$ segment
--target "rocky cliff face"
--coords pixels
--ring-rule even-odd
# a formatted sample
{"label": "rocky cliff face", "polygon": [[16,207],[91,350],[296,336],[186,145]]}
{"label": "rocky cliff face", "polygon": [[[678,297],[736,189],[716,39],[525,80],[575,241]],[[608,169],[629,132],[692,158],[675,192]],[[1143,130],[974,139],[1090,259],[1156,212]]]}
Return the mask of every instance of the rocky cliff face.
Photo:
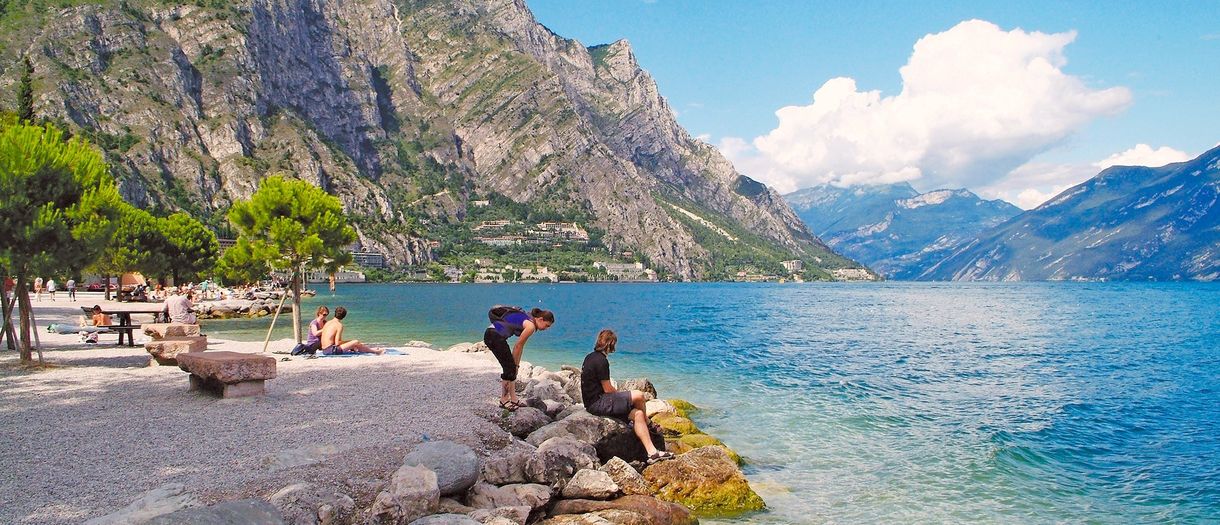
{"label": "rocky cliff face", "polygon": [[797,191],[784,197],[815,234],[841,253],[860,261],[889,278],[896,279],[914,279],[934,264],[963,246],[981,232],[997,225],[1021,213],[1019,208],[1001,200],[984,200],[968,190],[937,190],[921,194],[907,183],[849,188],[839,188],[825,185]]}
{"label": "rocky cliff face", "polygon": [[1117,166],[1105,170],[1093,178],[1066,191],[1041,206],[985,232],[925,272],[920,278],[939,280],[1189,280],[1216,281],[1220,276],[1220,148],[1216,148],[1193,160],[1157,168]]}
{"label": "rocky cliff face", "polygon": [[634,250],[677,277],[697,278],[726,263],[744,264],[752,258],[798,258],[827,269],[859,266],[818,242],[772,190],[738,174],[712,147],[693,139],[679,126],[650,76],[639,67],[626,41],[590,48],[555,35],[535,21],[523,2],[508,0],[394,1],[257,0],[179,4],[152,0],[100,1],[46,13],[10,6],[0,36],[0,102],[11,108],[21,55],[33,62],[37,112],[93,139],[105,148],[126,199],[144,207],[188,210],[220,227],[228,204],[251,194],[265,175],[282,171],[315,183],[341,198],[367,248],[382,251],[398,264],[431,260],[427,225],[462,219],[470,197],[498,193],[531,206],[577,216],[606,233],[605,242],[615,248]]}

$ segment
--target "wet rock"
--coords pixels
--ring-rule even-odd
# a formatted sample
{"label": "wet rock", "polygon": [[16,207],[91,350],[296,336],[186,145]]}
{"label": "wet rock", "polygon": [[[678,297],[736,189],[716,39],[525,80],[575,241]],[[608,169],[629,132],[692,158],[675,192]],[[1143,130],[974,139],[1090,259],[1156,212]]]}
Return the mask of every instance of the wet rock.
{"label": "wet rock", "polygon": [[644,479],[657,489],[657,497],[680,504],[700,513],[729,516],[764,509],[766,504],[751,488],[736,464],[722,448],[713,446],[697,449],[678,456],[674,459],[657,463],[646,468],[643,472]]}

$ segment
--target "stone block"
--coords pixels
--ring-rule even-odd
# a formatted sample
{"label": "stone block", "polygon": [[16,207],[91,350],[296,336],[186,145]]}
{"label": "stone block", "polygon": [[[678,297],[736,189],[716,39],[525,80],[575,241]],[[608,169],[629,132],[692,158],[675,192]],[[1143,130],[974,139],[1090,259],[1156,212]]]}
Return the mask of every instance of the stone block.
{"label": "stone block", "polygon": [[145,349],[151,355],[150,366],[163,365],[172,366],[178,364],[177,358],[179,354],[206,351],[207,347],[207,338],[202,336],[192,337],[171,337],[159,340],[155,340],[145,343]]}
{"label": "stone block", "polygon": [[154,339],[159,340],[172,337],[195,337],[200,336],[200,326],[196,324],[168,323],[151,323],[142,325],[143,332]]}

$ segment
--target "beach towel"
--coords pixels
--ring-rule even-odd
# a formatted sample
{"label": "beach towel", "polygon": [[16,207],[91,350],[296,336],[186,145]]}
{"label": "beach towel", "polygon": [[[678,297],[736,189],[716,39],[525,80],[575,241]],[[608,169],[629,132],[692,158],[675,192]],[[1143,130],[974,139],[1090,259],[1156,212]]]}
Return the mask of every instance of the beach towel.
{"label": "beach towel", "polygon": [[[367,353],[350,353],[327,355],[319,353],[316,357],[323,358],[345,358],[350,357],[373,356],[377,356],[377,354]],[[408,355],[404,352],[394,348],[387,348],[385,352],[381,355],[386,356],[397,355],[397,356]]]}
{"label": "beach towel", "polygon": [[102,333],[109,333],[110,329],[105,327],[87,326],[83,326],[53,323],[47,326],[47,331],[51,333],[66,334],[70,334],[84,332],[89,333],[93,332]]}

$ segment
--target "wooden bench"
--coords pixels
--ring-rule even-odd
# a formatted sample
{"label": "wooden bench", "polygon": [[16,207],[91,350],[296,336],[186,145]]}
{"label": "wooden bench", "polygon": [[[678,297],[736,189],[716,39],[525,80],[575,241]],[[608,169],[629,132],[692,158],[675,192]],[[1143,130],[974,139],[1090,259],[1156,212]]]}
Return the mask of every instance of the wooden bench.
{"label": "wooden bench", "polygon": [[276,360],[272,357],[264,355],[224,351],[205,351],[179,354],[177,360],[179,368],[189,373],[190,389],[210,391],[224,398],[243,397],[265,394],[264,380],[276,378]]}
{"label": "wooden bench", "polygon": [[[105,328],[113,332],[118,332],[118,340],[117,345],[121,346],[124,342],[124,335],[129,346],[134,346],[134,330],[141,328],[141,325],[123,324],[119,324],[101,325],[96,328]],[[81,309],[87,321],[93,314],[91,307],[86,306],[82,306]]]}

